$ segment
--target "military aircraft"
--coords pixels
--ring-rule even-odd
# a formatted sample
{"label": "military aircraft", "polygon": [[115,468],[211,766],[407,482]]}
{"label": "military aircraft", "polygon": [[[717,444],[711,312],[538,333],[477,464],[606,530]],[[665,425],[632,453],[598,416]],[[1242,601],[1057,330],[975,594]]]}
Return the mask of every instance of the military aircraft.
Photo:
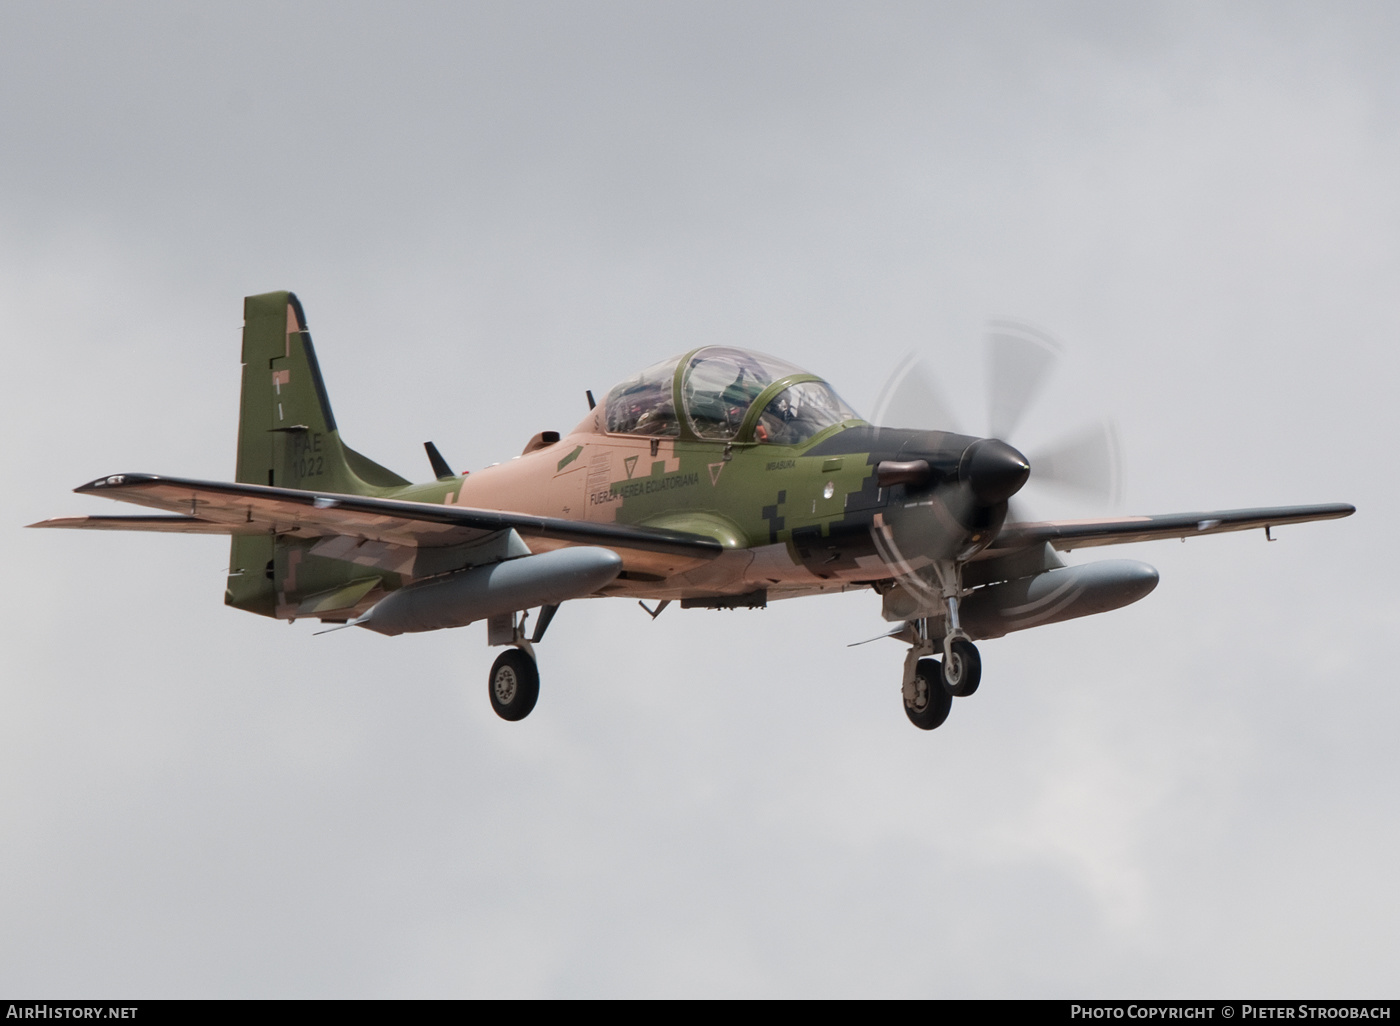
{"label": "military aircraft", "polygon": [[231,535],[226,605],[288,622],[304,618],[391,635],[450,628],[486,619],[488,644],[506,647],[488,674],[489,702],[503,720],[522,720],[536,705],[540,683],[534,651],[564,600],[605,596],[633,597],[654,617],[674,601],[684,608],[756,608],[776,599],[868,588],[880,597],[890,636],[909,644],[901,682],[904,710],[914,726],[930,731],[946,721],[954,697],[975,693],[982,673],[976,641],[1120,607],[1146,596],[1157,584],[1156,570],[1142,562],[1115,559],[1067,567],[1056,553],[1085,547],[1222,533],[1349,516],[1353,506],[1332,504],[1066,521],[1020,522],[1008,519],[1008,504],[1033,473],[1025,456],[1000,438],[871,425],[859,418],[824,380],[782,360],[737,348],[709,345],[657,363],[613,388],[571,432],[540,431],[512,459],[471,473],[454,473],[431,442],[424,444],[436,479],[415,485],[350,448],[339,435],[300,302],[290,291],[247,297],[242,342],[242,380],[235,480],[227,483],[131,473],[100,477],[75,490],[162,510],[159,515],[48,519],[32,526]]}

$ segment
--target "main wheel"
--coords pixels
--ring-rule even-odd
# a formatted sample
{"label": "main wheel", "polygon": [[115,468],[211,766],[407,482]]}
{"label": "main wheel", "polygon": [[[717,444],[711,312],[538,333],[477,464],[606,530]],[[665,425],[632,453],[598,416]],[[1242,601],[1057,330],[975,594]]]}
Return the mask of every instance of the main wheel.
{"label": "main wheel", "polygon": [[501,654],[493,664],[488,681],[488,691],[492,709],[503,719],[509,721],[519,721],[531,712],[537,702],[539,691],[539,673],[534,659],[523,650],[512,648]]}
{"label": "main wheel", "polygon": [[981,667],[980,656],[975,646],[964,638],[955,638],[951,644],[951,658],[945,658],[942,665],[942,681],[944,688],[950,696],[965,697],[974,694],[980,683]]}
{"label": "main wheel", "polygon": [[929,658],[918,660],[914,682],[914,698],[912,703],[905,701],[905,712],[911,723],[923,730],[932,730],[940,726],[947,719],[952,703],[952,696],[942,684],[942,670],[938,660]]}

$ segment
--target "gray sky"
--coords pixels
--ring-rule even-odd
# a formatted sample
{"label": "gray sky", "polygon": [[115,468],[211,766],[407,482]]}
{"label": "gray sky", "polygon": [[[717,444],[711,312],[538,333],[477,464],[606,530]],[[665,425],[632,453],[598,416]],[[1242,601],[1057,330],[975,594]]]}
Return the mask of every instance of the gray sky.
{"label": "gray sky", "polygon": [[[0,624],[0,992],[73,996],[901,995],[926,996],[1369,996],[1395,993],[1400,948],[1393,635],[1400,618],[1391,459],[1400,367],[1400,9],[1393,4],[513,4],[5,4],[0,19],[0,330],[7,364],[0,521],[9,580]],[[98,474],[133,471],[232,476],[242,296],[283,287],[303,298],[340,425],[350,443],[404,475],[426,478],[425,438],[464,470],[511,456],[539,429],[570,429],[595,394],[644,365],[702,343],[749,345],[821,372],[862,411],[906,351],[924,352],[969,429],[985,424],[979,336],[988,317],[1018,316],[1064,338],[1070,354],[1015,440],[1027,447],[1111,413],[1127,456],[1125,512],[1350,500],[1355,518],[1277,531],[1075,554],[1147,559],[1163,573],[1157,592],[1129,609],[985,643],[983,688],[932,735],[911,728],[899,707],[900,644],[844,647],[881,630],[878,599],[857,595],[778,604],[762,612],[670,611],[654,623],[628,601],[568,604],[541,649],[542,701],[524,724],[501,723],[486,704],[483,627],[392,639],[354,630],[323,636],[221,607],[227,544],[217,539],[19,532],[43,516],[123,511],[67,491]],[[1073,505],[1027,488],[1035,512]]]}

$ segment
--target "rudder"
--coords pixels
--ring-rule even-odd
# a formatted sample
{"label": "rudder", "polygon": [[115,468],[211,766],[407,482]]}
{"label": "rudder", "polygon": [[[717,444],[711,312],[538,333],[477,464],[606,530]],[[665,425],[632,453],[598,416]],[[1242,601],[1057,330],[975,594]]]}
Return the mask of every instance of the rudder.
{"label": "rudder", "polygon": [[341,441],[300,302],[292,292],[281,291],[246,297],[242,349],[243,364],[236,474],[237,482],[350,494],[378,495],[410,483],[347,446]]}
{"label": "rudder", "polygon": [[[242,349],[242,378],[235,478],[237,482],[344,494],[385,495],[411,483],[342,443],[300,302],[292,292],[280,291],[245,297]],[[287,615],[288,600],[311,585],[308,572],[318,560],[302,563],[310,543],[270,535],[233,537],[225,603],[267,616]],[[354,574],[354,568],[334,562],[324,568],[327,588]]]}

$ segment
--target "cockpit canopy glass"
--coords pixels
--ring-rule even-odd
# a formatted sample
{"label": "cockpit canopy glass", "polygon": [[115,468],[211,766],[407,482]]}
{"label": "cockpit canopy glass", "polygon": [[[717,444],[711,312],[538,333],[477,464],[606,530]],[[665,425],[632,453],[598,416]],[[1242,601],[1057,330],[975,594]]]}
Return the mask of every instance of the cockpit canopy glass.
{"label": "cockpit canopy glass", "polygon": [[674,436],[680,433],[673,400],[673,379],[679,356],[649,367],[613,388],[605,400],[607,428],[608,432],[656,436]]}
{"label": "cockpit canopy glass", "polygon": [[767,404],[760,416],[754,431],[757,441],[786,445],[798,445],[825,429],[846,420],[859,419],[857,415],[824,381],[808,381],[794,384],[782,391]]}
{"label": "cockpit canopy glass", "polygon": [[772,357],[735,348],[715,346],[702,349],[692,355],[684,372],[682,383],[682,402],[692,431],[700,438],[732,439],[738,431],[753,401],[772,382],[788,375],[803,373],[800,368]]}
{"label": "cockpit canopy glass", "polygon": [[[793,376],[812,377],[794,365],[773,357],[736,348],[713,346],[691,352],[680,375],[680,404],[690,432],[697,438],[726,440],[735,439],[757,397],[774,382]],[[648,436],[679,436],[682,424],[676,409],[675,380],[681,356],[654,365],[611,389],[604,402],[607,432]],[[791,384],[765,405],[754,429],[755,441],[788,445],[800,444],[824,429],[858,417],[823,381],[807,381]]]}

